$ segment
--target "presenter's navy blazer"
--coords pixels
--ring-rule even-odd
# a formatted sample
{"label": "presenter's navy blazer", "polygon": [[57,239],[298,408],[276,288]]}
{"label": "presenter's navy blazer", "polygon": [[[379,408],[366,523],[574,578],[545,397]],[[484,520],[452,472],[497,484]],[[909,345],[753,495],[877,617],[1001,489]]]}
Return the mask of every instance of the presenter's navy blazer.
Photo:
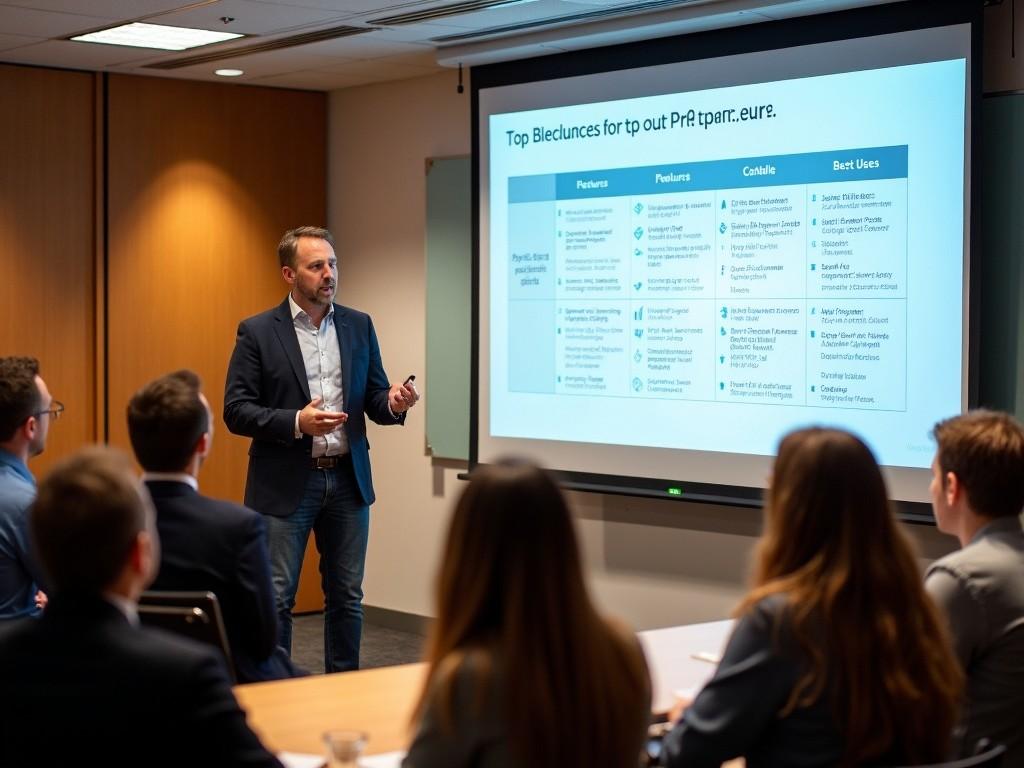
{"label": "presenter's navy blazer", "polygon": [[[299,505],[308,475],[312,448],[311,436],[294,437],[295,416],[311,399],[303,360],[287,297],[279,306],[240,322],[235,347],[229,364],[225,392],[224,419],[231,432],[252,438],[244,502],[249,507],[263,513],[280,517],[290,515]],[[365,416],[382,425],[404,424],[405,414],[393,417],[388,407],[389,381],[383,367],[379,346],[370,315],[334,303],[334,317],[342,364],[343,410],[349,415],[344,427],[359,489],[367,506],[374,502]]]}

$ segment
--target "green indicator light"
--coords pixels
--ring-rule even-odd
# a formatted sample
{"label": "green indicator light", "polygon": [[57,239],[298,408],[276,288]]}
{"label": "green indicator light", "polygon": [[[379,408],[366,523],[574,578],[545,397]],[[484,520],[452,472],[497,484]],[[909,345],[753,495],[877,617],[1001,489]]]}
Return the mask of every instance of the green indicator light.
{"label": "green indicator light", "polygon": [[682,489],[678,487],[669,487],[667,490],[668,494],[678,496],[682,495]]}

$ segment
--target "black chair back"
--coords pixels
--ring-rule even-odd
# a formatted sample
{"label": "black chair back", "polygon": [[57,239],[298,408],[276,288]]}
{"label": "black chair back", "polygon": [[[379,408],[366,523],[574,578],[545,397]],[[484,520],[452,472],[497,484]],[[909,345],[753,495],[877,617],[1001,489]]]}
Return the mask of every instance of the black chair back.
{"label": "black chair back", "polygon": [[145,591],[140,598],[138,608],[140,620],[143,625],[155,627],[213,646],[222,653],[232,685],[236,682],[233,660],[218,600],[213,592]]}

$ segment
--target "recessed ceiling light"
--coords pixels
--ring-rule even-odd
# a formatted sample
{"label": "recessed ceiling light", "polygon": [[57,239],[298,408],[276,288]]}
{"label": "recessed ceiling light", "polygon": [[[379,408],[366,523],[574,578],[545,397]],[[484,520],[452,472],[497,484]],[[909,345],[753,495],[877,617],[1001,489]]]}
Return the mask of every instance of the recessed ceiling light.
{"label": "recessed ceiling light", "polygon": [[224,77],[237,77],[243,75],[245,71],[238,69],[217,69],[213,74]]}
{"label": "recessed ceiling light", "polygon": [[241,34],[134,22],[70,38],[75,41],[178,51],[243,37]]}

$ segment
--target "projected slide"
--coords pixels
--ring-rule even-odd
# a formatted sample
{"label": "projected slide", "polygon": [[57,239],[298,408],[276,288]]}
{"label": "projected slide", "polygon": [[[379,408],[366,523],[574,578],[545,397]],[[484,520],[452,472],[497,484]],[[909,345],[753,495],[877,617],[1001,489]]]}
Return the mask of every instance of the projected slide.
{"label": "projected slide", "polygon": [[[906,403],[907,146],[900,146],[526,177],[509,178],[509,349],[509,391],[904,410]],[[513,336],[536,310],[540,300],[554,304],[553,323],[522,345]],[[537,221],[552,221],[551,227],[535,227]]]}
{"label": "projected slide", "polygon": [[[866,438],[885,465],[927,468],[933,452],[927,433],[935,420],[960,411],[964,400],[965,58],[942,60],[626,98],[594,98],[596,75],[579,79],[579,104],[503,110],[496,95],[486,121],[487,171],[485,200],[488,260],[483,289],[487,340],[487,450],[508,447],[503,438],[769,456],[787,430],[814,422],[848,427]],[[675,65],[651,68],[650,81],[671,84]],[[813,61],[827,61],[828,46],[820,46]],[[605,454],[601,471],[614,471],[614,459]],[[644,79],[635,73],[615,94]],[[561,99],[577,93],[562,83]],[[516,104],[521,92],[510,92],[506,102]],[[657,469],[674,466],[670,453]]]}

